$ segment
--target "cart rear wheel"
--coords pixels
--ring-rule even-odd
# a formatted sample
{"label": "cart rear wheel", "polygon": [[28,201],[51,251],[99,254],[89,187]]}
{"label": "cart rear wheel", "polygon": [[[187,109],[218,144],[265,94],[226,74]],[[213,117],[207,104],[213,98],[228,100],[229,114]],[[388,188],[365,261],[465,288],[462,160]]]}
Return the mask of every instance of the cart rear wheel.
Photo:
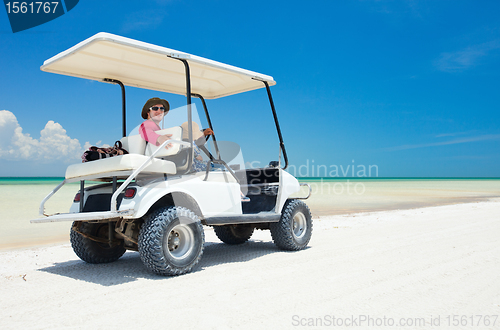
{"label": "cart rear wheel", "polygon": [[253,226],[241,224],[240,225],[232,225],[214,226],[215,233],[219,239],[223,242],[227,244],[234,245],[241,244],[249,240],[252,235],[254,230]]}
{"label": "cart rear wheel", "polygon": [[312,235],[312,219],[310,211],[306,204],[300,200],[290,199],[285,204],[283,208],[281,217],[279,222],[271,223],[270,226],[271,234],[275,244],[280,248],[286,250],[300,250],[305,248],[309,242]]}
{"label": "cart rear wheel", "polygon": [[140,231],[138,246],[141,259],[147,268],[153,272],[162,275],[178,275],[186,273],[192,270],[200,260],[203,252],[204,238],[204,233],[203,228],[199,219],[193,212],[186,208],[174,206],[160,209],[152,213],[146,220]]}
{"label": "cart rear wheel", "polygon": [[78,229],[83,235],[73,230],[73,226],[70,233],[70,239],[72,247],[75,253],[79,258],[88,263],[98,264],[99,263],[109,263],[118,260],[126,251],[123,240],[119,241],[115,240],[115,244],[110,247],[109,243],[100,242],[84,236],[86,235],[107,241],[109,233],[108,227],[108,223],[92,223],[82,222]]}

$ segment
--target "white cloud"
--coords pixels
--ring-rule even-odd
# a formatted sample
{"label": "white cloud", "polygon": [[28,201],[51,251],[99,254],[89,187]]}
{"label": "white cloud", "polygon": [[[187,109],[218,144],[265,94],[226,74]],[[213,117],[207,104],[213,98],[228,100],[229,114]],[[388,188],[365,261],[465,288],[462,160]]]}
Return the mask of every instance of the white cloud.
{"label": "white cloud", "polygon": [[500,140],[500,134],[491,134],[485,135],[464,138],[447,141],[441,142],[430,143],[422,144],[409,145],[405,145],[394,147],[383,149],[386,151],[396,151],[412,149],[431,147],[458,144],[475,142],[491,140]]}
{"label": "white cloud", "polygon": [[172,0],[156,0],[156,3],[160,5],[166,5],[171,3],[175,1]]}
{"label": "white cloud", "polygon": [[444,133],[436,135],[435,138],[449,137],[453,137],[463,135],[465,135],[477,132],[477,130],[471,130],[473,131],[458,132],[448,133]]}
{"label": "white cloud", "polygon": [[122,32],[126,33],[130,33],[132,31],[136,31],[145,30],[157,27],[161,25],[163,21],[164,14],[155,10],[143,10],[139,11],[132,12],[125,20],[126,21],[122,27]]}
{"label": "white cloud", "polygon": [[40,139],[35,139],[28,134],[23,132],[23,128],[19,124],[16,117],[12,112],[5,110],[0,110],[0,159],[11,160],[28,160],[33,161],[37,160],[46,162],[57,161],[73,162],[78,159],[84,151],[77,139],[73,139],[68,136],[66,131],[60,124],[53,121],[48,121],[41,133]]}
{"label": "white cloud", "polygon": [[485,43],[471,46],[464,49],[452,52],[445,52],[440,55],[440,58],[435,61],[435,66],[440,70],[446,72],[457,72],[462,71],[477,65],[482,58],[488,55],[488,53],[492,51],[500,48],[500,42],[497,40]]}

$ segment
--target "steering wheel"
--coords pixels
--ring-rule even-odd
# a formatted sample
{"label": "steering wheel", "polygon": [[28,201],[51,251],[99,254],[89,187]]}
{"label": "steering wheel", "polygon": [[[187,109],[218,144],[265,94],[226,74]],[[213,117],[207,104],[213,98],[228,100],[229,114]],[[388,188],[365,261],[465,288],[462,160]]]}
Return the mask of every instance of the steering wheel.
{"label": "steering wheel", "polygon": [[[215,159],[215,158],[205,146],[205,145],[201,146],[197,146],[210,158],[208,159]],[[205,143],[207,142],[212,135],[208,135],[206,136],[205,137]],[[205,130],[207,129],[203,129],[203,133]]]}
{"label": "steering wheel", "polygon": [[[207,142],[209,140],[210,136],[211,136],[213,135],[208,135],[206,136],[205,137],[205,142]],[[205,130],[207,129],[203,129],[203,133]]]}

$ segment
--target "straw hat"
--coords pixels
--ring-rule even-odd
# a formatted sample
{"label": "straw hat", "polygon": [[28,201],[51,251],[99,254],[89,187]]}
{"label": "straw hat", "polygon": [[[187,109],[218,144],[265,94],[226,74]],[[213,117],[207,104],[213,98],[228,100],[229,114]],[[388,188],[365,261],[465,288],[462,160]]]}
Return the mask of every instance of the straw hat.
{"label": "straw hat", "polygon": [[[192,122],[193,140],[194,141],[204,136],[203,131],[202,133],[197,123],[196,122]],[[185,122],[181,125],[182,129],[182,140],[187,141],[189,140],[188,127],[188,122]]]}

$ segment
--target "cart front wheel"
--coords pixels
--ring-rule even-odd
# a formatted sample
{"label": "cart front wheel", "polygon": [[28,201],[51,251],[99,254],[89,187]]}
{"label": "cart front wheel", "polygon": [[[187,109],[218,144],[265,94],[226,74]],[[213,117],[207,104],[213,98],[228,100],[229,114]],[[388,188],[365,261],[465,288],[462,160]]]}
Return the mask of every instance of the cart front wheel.
{"label": "cart front wheel", "polygon": [[192,270],[200,260],[203,252],[204,238],[204,233],[203,228],[199,219],[193,212],[186,208],[173,206],[160,209],[152,213],[146,220],[141,229],[139,236],[138,246],[141,259],[148,269],[153,272],[162,275],[178,275],[186,273]]}
{"label": "cart front wheel", "polygon": [[270,224],[271,235],[275,244],[280,248],[286,250],[300,250],[305,248],[309,242],[312,235],[312,227],[313,227],[311,214],[307,205],[302,201],[294,199],[289,199],[285,204],[283,208],[281,217],[279,222],[273,223]]}

